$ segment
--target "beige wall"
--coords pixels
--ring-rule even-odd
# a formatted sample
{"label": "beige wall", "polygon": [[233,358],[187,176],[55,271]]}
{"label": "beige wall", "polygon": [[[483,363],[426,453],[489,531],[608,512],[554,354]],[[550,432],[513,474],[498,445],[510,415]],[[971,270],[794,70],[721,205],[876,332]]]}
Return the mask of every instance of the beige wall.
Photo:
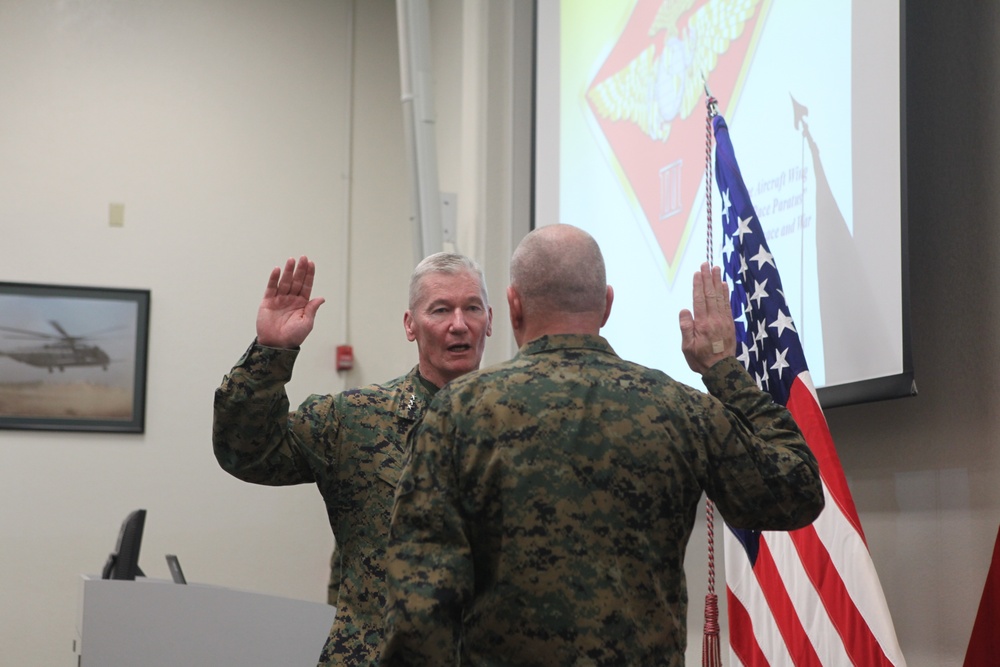
{"label": "beige wall", "polygon": [[[190,580],[323,601],[332,537],[315,488],[255,488],[220,471],[211,452],[212,392],[253,337],[255,312],[270,268],[291,255],[307,252],[323,267],[315,288],[330,301],[320,312],[317,333],[297,367],[291,394],[301,399],[307,391],[335,389],[343,384],[330,367],[345,300],[336,269],[344,263],[347,210],[350,3],[324,0],[248,0],[31,3],[0,0],[0,220],[0,280],[151,289],[146,431],[142,434],[0,431],[0,663],[9,665],[72,665],[79,574],[99,572],[127,512],[142,506],[148,512],[140,566],[152,577],[168,577],[164,554],[177,553]],[[110,202],[124,203],[124,227],[108,226]],[[10,359],[0,359],[0,379],[12,368]],[[399,168],[385,178],[402,179]]]}

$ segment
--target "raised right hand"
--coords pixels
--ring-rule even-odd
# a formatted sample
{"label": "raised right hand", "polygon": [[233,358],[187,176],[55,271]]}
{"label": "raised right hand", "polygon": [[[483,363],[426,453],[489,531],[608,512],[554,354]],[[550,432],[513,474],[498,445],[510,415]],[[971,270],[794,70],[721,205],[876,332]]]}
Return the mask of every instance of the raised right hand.
{"label": "raised right hand", "polygon": [[685,309],[680,312],[679,322],[682,335],[682,351],[690,368],[702,375],[718,361],[736,353],[736,338],[735,325],[730,306],[728,284],[722,279],[720,267],[711,267],[706,261],[693,278],[693,301],[692,310]]}
{"label": "raised right hand", "polygon": [[269,347],[286,348],[298,348],[313,328],[316,312],[326,299],[310,297],[315,273],[315,264],[303,255],[297,262],[293,257],[287,260],[283,270],[277,266],[271,272],[264,295],[257,314],[256,326],[258,343]]}

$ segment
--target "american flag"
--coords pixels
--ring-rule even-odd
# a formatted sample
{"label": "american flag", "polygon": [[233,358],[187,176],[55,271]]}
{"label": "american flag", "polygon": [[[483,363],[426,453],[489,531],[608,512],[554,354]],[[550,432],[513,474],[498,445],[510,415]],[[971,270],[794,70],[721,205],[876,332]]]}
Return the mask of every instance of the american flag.
{"label": "american flag", "polygon": [[731,288],[731,303],[737,322],[738,357],[762,389],[791,412],[819,463],[827,504],[819,518],[809,527],[790,532],[761,532],[727,529],[724,538],[731,665],[750,667],[787,665],[804,666],[860,665],[865,667],[906,666],[851,494],[811,380],[798,334],[785,297],[777,268],[739,170],[725,120],[719,114],[712,120],[716,142],[716,175],[721,201],[724,233],[723,266]]}

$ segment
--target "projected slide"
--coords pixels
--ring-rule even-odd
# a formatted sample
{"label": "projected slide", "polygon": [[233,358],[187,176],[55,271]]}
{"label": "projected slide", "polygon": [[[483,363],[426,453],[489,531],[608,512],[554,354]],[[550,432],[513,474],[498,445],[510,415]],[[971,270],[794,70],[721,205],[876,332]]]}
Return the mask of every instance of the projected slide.
{"label": "projected slide", "polygon": [[691,275],[708,256],[707,193],[712,192],[712,262],[720,265],[724,247],[720,217],[723,204],[712,175],[706,184],[706,88],[727,120],[742,172],[778,267],[817,388],[897,375],[904,371],[901,254],[899,11],[897,3],[783,0],[644,0],[539,2],[536,122],[535,225],[565,222],[584,227],[596,237],[605,254],[616,300],[604,333],[621,356],[665,370],[675,378],[702,388],[681,357],[677,313],[691,301]]}

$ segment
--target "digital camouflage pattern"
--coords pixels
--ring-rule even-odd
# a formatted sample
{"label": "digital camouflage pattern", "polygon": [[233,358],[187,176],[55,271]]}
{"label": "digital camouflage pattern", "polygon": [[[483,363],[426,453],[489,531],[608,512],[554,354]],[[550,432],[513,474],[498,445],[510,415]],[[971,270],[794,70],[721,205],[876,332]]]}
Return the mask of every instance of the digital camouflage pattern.
{"label": "digital camouflage pattern", "polygon": [[454,380],[436,395],[422,421],[410,435],[410,458],[400,480],[390,530],[385,665],[439,666],[454,664],[459,653],[462,665],[608,666],[683,665],[686,642],[687,593],[682,561],[704,490],[732,526],[783,531],[806,526],[819,514],[824,502],[817,463],[789,413],[758,388],[736,359],[721,360],[703,378],[713,397],[688,387],[659,372],[620,359],[602,337],[579,335],[545,336],[525,345],[511,361]]}
{"label": "digital camouflage pattern", "polygon": [[382,385],[373,385],[332,395],[311,395],[291,414],[285,389],[298,351],[264,347],[254,343],[216,390],[213,438],[215,455],[223,469],[241,480],[266,485],[317,484],[325,503],[337,545],[333,554],[336,617],[319,665],[376,665],[382,636],[385,598],[385,550],[394,491],[404,460],[405,435],[425,409],[436,388],[422,379],[415,368],[409,374]]}

